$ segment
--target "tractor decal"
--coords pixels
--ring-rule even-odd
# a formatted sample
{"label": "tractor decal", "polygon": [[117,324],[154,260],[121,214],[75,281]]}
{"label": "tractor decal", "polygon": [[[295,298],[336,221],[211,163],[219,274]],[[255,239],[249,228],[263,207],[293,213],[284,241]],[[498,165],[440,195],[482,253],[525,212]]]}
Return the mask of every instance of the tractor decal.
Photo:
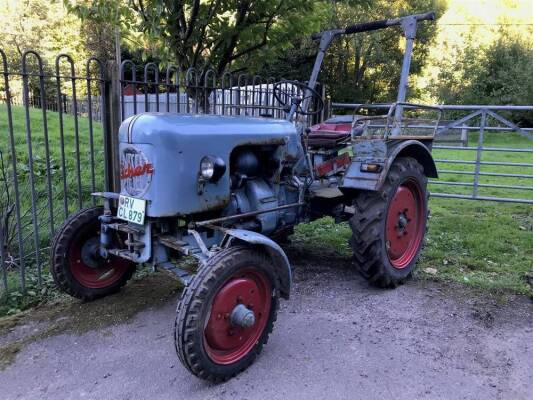
{"label": "tractor decal", "polygon": [[141,151],[133,147],[129,147],[124,149],[121,155],[120,177],[122,186],[127,193],[132,196],[140,196],[146,192],[150,184],[154,169],[153,165]]}

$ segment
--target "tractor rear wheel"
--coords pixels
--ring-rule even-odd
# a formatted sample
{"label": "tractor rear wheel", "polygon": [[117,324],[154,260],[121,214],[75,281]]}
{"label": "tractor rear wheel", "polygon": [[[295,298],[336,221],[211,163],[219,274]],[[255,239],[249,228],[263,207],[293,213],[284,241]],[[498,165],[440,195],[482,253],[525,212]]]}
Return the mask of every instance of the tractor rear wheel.
{"label": "tractor rear wheel", "polygon": [[262,253],[251,247],[236,246],[219,252],[208,260],[200,269],[185,289],[178,304],[175,326],[175,345],[178,356],[183,365],[193,374],[203,379],[218,382],[227,380],[247,368],[261,351],[272,331],[278,308],[278,290],[270,259]]}
{"label": "tractor rear wheel", "polygon": [[406,157],[395,160],[389,171],[385,182],[381,191],[365,191],[358,194],[354,200],[355,215],[350,219],[349,223],[353,233],[350,242],[354,255],[354,261],[360,273],[370,282],[379,287],[392,288],[404,282],[411,274],[414,269],[422,247],[427,226],[428,210],[428,201],[427,180],[422,166],[415,158]]}
{"label": "tractor rear wheel", "polygon": [[56,234],[51,249],[51,271],[55,282],[60,290],[69,294],[74,297],[88,301],[117,292],[132,276],[136,266],[131,262],[115,256],[110,256],[106,258],[101,257],[99,253],[100,233],[100,225],[99,216],[104,215],[103,207],[97,206],[81,210],[70,216]]}

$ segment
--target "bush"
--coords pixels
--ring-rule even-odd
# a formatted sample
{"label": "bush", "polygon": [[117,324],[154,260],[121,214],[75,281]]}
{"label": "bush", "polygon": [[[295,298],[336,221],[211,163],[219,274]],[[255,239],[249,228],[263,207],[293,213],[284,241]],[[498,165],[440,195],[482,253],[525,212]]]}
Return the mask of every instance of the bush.
{"label": "bush", "polygon": [[[441,70],[432,86],[434,95],[441,102],[447,104],[487,104],[510,105],[529,105],[533,103],[533,44],[520,37],[502,31],[497,40],[485,47],[476,47],[473,42],[464,49],[457,51],[457,57],[441,66]],[[522,113],[512,113],[514,122],[524,126],[533,126],[533,113],[524,112]]]}

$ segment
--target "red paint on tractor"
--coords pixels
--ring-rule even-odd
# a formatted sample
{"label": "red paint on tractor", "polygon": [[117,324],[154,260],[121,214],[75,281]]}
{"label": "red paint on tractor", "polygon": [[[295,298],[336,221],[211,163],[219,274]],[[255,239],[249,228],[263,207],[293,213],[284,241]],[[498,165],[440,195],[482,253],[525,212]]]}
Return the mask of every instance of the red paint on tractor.
{"label": "red paint on tractor", "polygon": [[145,175],[150,174],[150,175],[154,173],[154,169],[152,163],[146,163],[135,166],[130,165],[132,164],[128,164],[121,169],[120,178],[123,179]]}
{"label": "red paint on tractor", "polygon": [[417,253],[424,235],[426,212],[424,204],[423,193],[417,181],[409,178],[404,181],[397,189],[389,204],[385,230],[388,257],[394,268],[401,269],[407,267],[415,257]]}
{"label": "red paint on tractor", "polygon": [[[223,284],[214,297],[207,323],[204,330],[204,347],[211,360],[218,364],[232,364],[246,356],[253,348],[261,336],[267,324],[271,307],[271,286],[268,279],[262,271],[250,268],[239,272],[230,278]],[[243,304],[255,314],[255,324],[248,328],[232,325],[230,318],[232,311],[239,304]]]}
{"label": "red paint on tractor", "polygon": [[332,123],[324,122],[310,127],[311,133],[317,132],[339,132],[345,134],[349,134],[352,128],[352,122],[342,123]]}
{"label": "red paint on tractor", "polygon": [[131,263],[127,259],[111,256],[107,259],[102,259],[100,267],[94,267],[85,264],[82,258],[82,248],[87,237],[84,236],[75,241],[69,250],[67,255],[67,259],[70,265],[70,271],[74,277],[81,285],[91,289],[98,289],[105,288],[117,282],[123,276],[127,269],[131,267]]}
{"label": "red paint on tractor", "polygon": [[320,164],[315,167],[315,172],[317,177],[323,177],[329,174],[338,172],[344,169],[350,165],[351,159],[348,153],[345,153],[337,157],[326,161]]}

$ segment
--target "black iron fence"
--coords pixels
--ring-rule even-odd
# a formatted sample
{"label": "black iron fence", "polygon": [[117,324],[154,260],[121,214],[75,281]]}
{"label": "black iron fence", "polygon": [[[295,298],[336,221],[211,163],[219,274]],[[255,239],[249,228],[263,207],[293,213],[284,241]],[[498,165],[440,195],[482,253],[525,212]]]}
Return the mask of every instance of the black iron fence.
{"label": "black iron fence", "polygon": [[[121,117],[122,121],[132,115],[143,112],[163,111],[177,113],[197,113],[223,115],[248,116],[270,116],[276,118],[284,118],[285,112],[283,107],[273,94],[274,84],[280,80],[273,77],[265,78],[244,73],[236,73],[226,72],[219,76],[213,69],[203,70],[197,70],[193,68],[182,70],[172,65],[164,67],[151,63],[141,66],[136,65],[130,60],[125,60],[120,67]],[[312,124],[322,120],[326,116],[327,108],[321,114],[308,117],[308,123]],[[286,93],[297,93],[297,88],[287,82],[281,87]],[[318,91],[323,93],[325,98],[325,89],[319,84]]]}
{"label": "black iron fence", "polygon": [[[102,119],[103,110],[101,106],[103,100],[98,96],[93,96],[90,100],[86,97],[77,98],[75,105],[72,96],[64,94],[60,97],[60,102],[55,101],[42,103],[40,95],[37,97],[31,92],[26,103],[32,108],[36,108],[41,109],[45,107],[47,111],[58,112],[61,110],[62,114],[73,115],[75,111],[79,117],[88,117],[90,112],[92,115],[92,119],[101,123]],[[10,101],[12,106],[24,107],[25,103],[22,94],[20,96],[11,98]],[[0,97],[0,103],[6,104],[8,100],[4,97]]]}
{"label": "black iron fence", "polygon": [[[0,130],[2,139],[0,143],[0,264],[2,268],[2,288],[26,290],[28,286],[41,286],[43,279],[43,271],[47,266],[49,244],[56,230],[72,212],[95,203],[89,193],[108,186],[106,168],[106,146],[107,124],[95,121],[92,105],[97,104],[99,110],[106,110],[105,93],[107,89],[104,66],[100,61],[93,58],[86,63],[83,74],[77,76],[72,58],[66,55],[57,56],[54,68],[46,64],[37,52],[29,51],[22,54],[20,71],[11,69],[4,52],[0,50],[0,65],[2,80],[0,84]],[[87,117],[83,117],[78,107],[81,101],[87,102]],[[69,93],[69,104],[65,97],[65,90]],[[83,93],[83,100],[78,99],[78,93]],[[103,115],[100,111],[97,116],[102,119]]]}
{"label": "black iron fence", "polygon": [[[180,113],[201,113],[236,116],[270,116],[283,119],[285,112],[272,93],[276,79],[229,73],[218,75],[213,71],[181,70],[173,66],[162,67],[152,63],[140,66],[126,60],[118,67],[92,58],[82,65],[76,65],[68,55],[59,55],[51,66],[32,50],[24,53],[17,69],[12,68],[4,53],[0,50],[0,279],[0,298],[7,292],[27,291],[40,286],[50,277],[47,272],[50,243],[56,231],[71,213],[95,203],[91,192],[116,188],[117,157],[115,153],[118,127],[121,121],[132,115],[147,111],[160,111]],[[491,109],[481,111],[470,119],[449,120],[447,126],[451,132],[462,131],[455,147],[453,136],[438,136],[449,141],[435,145],[437,159],[444,182],[451,191],[436,189],[437,195],[483,199],[509,200],[511,196],[483,196],[482,189],[531,192],[531,187],[521,182],[533,177],[528,173],[497,171],[498,177],[516,180],[508,184],[485,182],[486,166],[526,169],[533,166],[530,161],[486,160],[483,155],[487,152],[497,153],[509,151],[529,156],[533,150],[531,145],[513,149],[513,145],[495,146],[497,151],[484,144],[493,130],[531,133],[500,119],[499,125],[487,126],[487,117],[498,120]],[[472,162],[454,153],[441,156],[438,151],[446,151],[449,146],[455,151],[472,152],[476,155]],[[322,114],[308,119],[310,125],[328,117],[331,107],[327,107]],[[460,167],[455,171],[446,171],[445,165],[453,161]],[[451,190],[462,186],[474,191],[470,194]],[[470,178],[464,181],[449,176],[452,172]],[[482,118],[478,125],[469,124],[475,116]],[[287,83],[284,88],[287,93],[297,90]],[[443,186],[439,181],[431,184]]]}

